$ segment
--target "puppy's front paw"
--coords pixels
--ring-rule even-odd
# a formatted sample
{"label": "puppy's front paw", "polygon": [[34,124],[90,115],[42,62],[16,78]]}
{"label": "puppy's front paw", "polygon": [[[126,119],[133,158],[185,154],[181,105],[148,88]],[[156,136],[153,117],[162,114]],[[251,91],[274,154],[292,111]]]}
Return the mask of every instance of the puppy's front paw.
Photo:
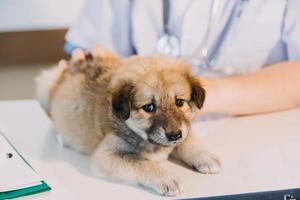
{"label": "puppy's front paw", "polygon": [[183,190],[181,185],[179,179],[167,173],[164,173],[166,174],[160,176],[150,177],[149,178],[145,183],[141,183],[142,186],[148,187],[152,189],[161,195],[168,196],[176,196],[181,194]]}
{"label": "puppy's front paw", "polygon": [[218,173],[221,169],[221,164],[218,158],[214,155],[208,152],[207,152],[199,154],[197,157],[195,157],[191,166],[201,173],[207,174],[211,174]]}

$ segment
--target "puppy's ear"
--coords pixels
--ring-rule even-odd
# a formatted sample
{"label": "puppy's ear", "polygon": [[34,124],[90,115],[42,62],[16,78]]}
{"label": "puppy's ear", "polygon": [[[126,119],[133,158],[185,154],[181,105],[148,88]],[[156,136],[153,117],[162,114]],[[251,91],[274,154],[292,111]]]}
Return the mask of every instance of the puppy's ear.
{"label": "puppy's ear", "polygon": [[126,120],[129,118],[130,114],[131,105],[130,100],[130,96],[133,89],[133,85],[129,83],[124,83],[119,86],[117,90],[113,92],[112,97],[112,110],[115,116],[119,118],[119,119]]}
{"label": "puppy's ear", "polygon": [[191,101],[193,101],[199,110],[202,107],[205,99],[205,91],[203,87],[201,85],[200,80],[196,77],[192,75],[188,75],[188,77],[187,79],[191,87]]}

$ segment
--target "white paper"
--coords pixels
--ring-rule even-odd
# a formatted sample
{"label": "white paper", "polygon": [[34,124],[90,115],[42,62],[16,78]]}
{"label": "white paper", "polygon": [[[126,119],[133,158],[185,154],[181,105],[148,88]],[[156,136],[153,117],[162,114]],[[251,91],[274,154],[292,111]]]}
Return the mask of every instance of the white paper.
{"label": "white paper", "polygon": [[[14,149],[6,140],[0,132],[0,188],[0,192],[10,191],[14,190],[28,187],[41,184],[41,180],[40,178],[36,173],[18,154]],[[4,155],[7,153],[12,153],[14,157],[10,158],[6,158]]]}

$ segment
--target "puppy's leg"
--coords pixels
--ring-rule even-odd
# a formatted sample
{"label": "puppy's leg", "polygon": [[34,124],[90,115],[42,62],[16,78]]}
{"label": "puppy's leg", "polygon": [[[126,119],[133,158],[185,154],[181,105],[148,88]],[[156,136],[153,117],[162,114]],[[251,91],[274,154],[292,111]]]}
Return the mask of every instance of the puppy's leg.
{"label": "puppy's leg", "polygon": [[172,156],[184,162],[201,173],[217,173],[220,171],[221,167],[220,161],[218,160],[217,156],[211,153],[204,148],[195,136],[191,133],[190,132],[184,142],[174,149]]}
{"label": "puppy's leg", "polygon": [[98,175],[108,177],[121,181],[131,183],[138,184],[151,189],[162,195],[173,196],[177,195],[181,193],[181,187],[177,178],[173,176],[162,167],[160,163],[153,161],[148,160],[141,158],[135,153],[130,153],[133,149],[126,143],[118,137],[113,135],[107,135],[97,148],[92,157],[92,163],[93,171]]}

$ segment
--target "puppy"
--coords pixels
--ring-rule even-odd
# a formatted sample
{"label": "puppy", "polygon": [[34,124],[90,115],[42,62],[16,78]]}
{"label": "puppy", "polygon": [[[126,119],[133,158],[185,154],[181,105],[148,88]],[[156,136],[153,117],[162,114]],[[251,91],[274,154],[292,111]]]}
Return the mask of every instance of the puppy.
{"label": "puppy", "polygon": [[52,119],[64,144],[80,152],[91,155],[92,169],[99,175],[144,186],[153,190],[162,195],[172,196],[179,195],[182,191],[178,178],[170,173],[160,161],[167,159],[170,155],[180,160],[201,173],[217,173],[220,168],[220,163],[217,158],[206,150],[195,138],[191,129],[191,123],[196,111],[202,107],[205,97],[205,91],[197,78],[191,74],[190,66],[183,61],[163,56],[137,57],[126,59],[121,59],[116,56],[94,56],[88,54],[83,58],[78,60],[62,61],[56,66],[41,73],[37,80],[37,97],[43,107]]}

